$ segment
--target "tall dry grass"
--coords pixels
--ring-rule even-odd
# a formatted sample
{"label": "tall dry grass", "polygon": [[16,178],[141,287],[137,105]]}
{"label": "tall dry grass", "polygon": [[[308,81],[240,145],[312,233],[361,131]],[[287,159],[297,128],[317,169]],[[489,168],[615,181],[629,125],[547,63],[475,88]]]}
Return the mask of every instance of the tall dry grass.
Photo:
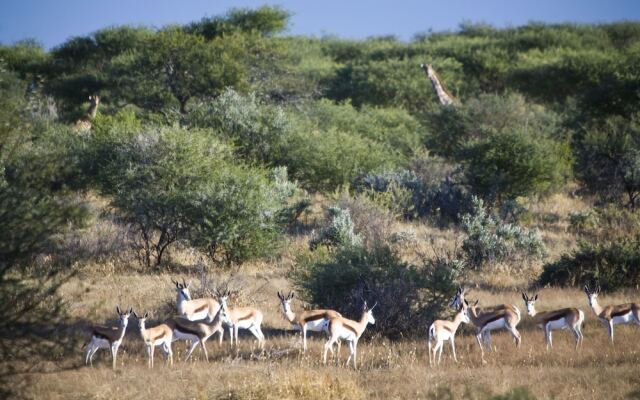
{"label": "tall dry grass", "polygon": [[[160,399],[183,398],[283,399],[290,398],[462,398],[481,399],[491,395],[503,394],[522,386],[539,398],[622,398],[639,389],[640,331],[637,327],[617,326],[615,347],[609,344],[606,332],[588,308],[585,294],[577,290],[544,289],[540,291],[539,310],[571,306],[579,306],[586,314],[584,347],[576,353],[572,336],[567,332],[555,332],[553,351],[546,351],[542,331],[533,326],[526,315],[520,293],[514,290],[495,292],[471,289],[469,296],[487,305],[512,301],[524,311],[520,327],[523,337],[522,347],[516,350],[509,334],[493,334],[493,351],[486,355],[487,363],[483,365],[470,327],[464,327],[456,340],[460,364],[454,364],[447,346],[441,367],[429,368],[425,337],[392,342],[380,338],[364,339],[358,347],[358,371],[345,367],[347,352],[345,345],[341,355],[324,367],[320,361],[324,335],[313,335],[307,354],[300,353],[301,342],[298,335],[290,331],[280,312],[275,291],[288,289],[288,282],[282,276],[267,280],[257,275],[245,275],[243,279],[243,289],[253,294],[253,303],[265,312],[264,330],[267,335],[267,348],[262,353],[250,335],[242,335],[238,349],[230,349],[227,339],[220,348],[214,340],[208,346],[211,362],[206,364],[198,350],[192,362],[178,361],[172,369],[161,361],[160,352],[156,352],[156,367],[152,372],[146,368],[146,356],[137,330],[136,321],[132,319],[118,359],[118,371],[111,371],[109,355],[103,350],[97,353],[93,368],[83,366],[83,349],[79,345],[69,353],[44,355],[23,365],[13,364],[22,373],[9,373],[10,385],[29,398],[151,398]],[[89,339],[83,323],[113,320],[115,303],[130,304],[136,308],[150,310],[158,320],[166,316],[158,314],[175,298],[170,275],[151,276],[135,274],[127,275],[80,277],[66,285],[61,292],[70,305],[69,334]],[[622,292],[600,298],[603,304],[638,301],[636,292]],[[173,350],[178,358],[184,356],[185,344],[176,343]],[[2,370],[8,374],[13,362],[3,359]]]}

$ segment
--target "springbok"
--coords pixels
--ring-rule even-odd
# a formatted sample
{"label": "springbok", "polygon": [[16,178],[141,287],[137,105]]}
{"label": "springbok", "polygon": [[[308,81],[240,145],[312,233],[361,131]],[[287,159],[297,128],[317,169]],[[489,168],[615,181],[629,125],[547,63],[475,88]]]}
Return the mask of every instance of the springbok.
{"label": "springbok", "polygon": [[93,326],[92,334],[90,342],[88,343],[85,358],[85,364],[92,364],[92,358],[99,348],[106,348],[111,350],[112,360],[112,368],[116,370],[116,363],[117,353],[125,334],[128,323],[128,320],[133,311],[131,306],[127,312],[122,312],[119,306],[116,306],[116,310],[121,324],[117,327],[97,326]]}
{"label": "springbok", "polygon": [[177,307],[178,315],[183,317],[191,321],[203,320],[208,318],[213,319],[217,313],[220,307],[220,303],[216,300],[212,298],[191,299],[189,288],[190,284],[186,282],[183,277],[183,284],[172,280],[176,287]]}
{"label": "springbok", "polygon": [[528,315],[531,316],[539,327],[544,329],[545,333],[547,351],[552,345],[552,330],[563,329],[570,329],[576,340],[575,350],[583,341],[582,326],[584,319],[584,315],[583,311],[576,308],[567,308],[542,312],[535,311],[535,303],[538,299],[538,293],[531,298],[525,293],[521,293],[524,300]]}
{"label": "springbok", "polygon": [[[455,343],[455,335],[458,328],[461,323],[469,323],[470,321],[464,306],[459,306],[453,321],[439,320],[434,321],[428,328],[428,338],[429,364],[432,365],[435,360],[438,353],[439,352],[437,364],[440,365],[444,341],[450,341],[454,360],[456,363],[458,362],[456,354]],[[433,342],[437,343],[433,347]]]}
{"label": "springbok", "polygon": [[205,356],[206,361],[208,362],[208,353],[206,347],[206,341],[217,332],[219,333],[219,345],[222,345],[222,336],[224,331],[222,326],[222,322],[228,320],[225,310],[221,307],[214,318],[208,318],[203,321],[192,321],[182,318],[171,318],[166,323],[173,329],[173,340],[180,340],[191,341],[191,346],[184,360],[187,361],[198,344],[200,344]]}
{"label": "springbok", "polygon": [[[508,310],[512,312],[517,314],[519,319],[521,317],[521,313],[518,307],[514,304],[499,304],[497,305],[482,307],[477,310],[479,314],[483,314],[489,312],[494,312],[502,310]],[[456,294],[448,306],[455,309],[464,306],[465,297],[466,293],[466,288],[460,287],[457,289]],[[488,330],[483,332],[482,337],[486,347],[490,349],[491,336],[491,332]]]}
{"label": "springbok", "polygon": [[614,341],[614,325],[634,323],[640,326],[640,306],[636,303],[628,303],[617,305],[611,305],[603,307],[598,303],[597,299],[601,290],[599,285],[594,291],[590,291],[587,285],[585,285],[584,290],[588,298],[588,301],[591,308],[600,321],[607,326],[612,345]]}
{"label": "springbok", "polygon": [[342,317],[341,314],[333,310],[318,309],[305,311],[294,313],[291,308],[291,302],[295,296],[292,290],[286,298],[278,290],[277,294],[283,308],[284,314],[287,320],[296,330],[300,330],[302,333],[303,345],[303,352],[306,352],[307,348],[307,332],[310,331],[319,332],[324,331],[328,331],[328,324],[330,319],[336,317]]}
{"label": "springbok", "polygon": [[261,324],[263,319],[263,315],[261,311],[253,307],[237,307],[232,309],[228,308],[227,301],[230,293],[228,290],[224,293],[218,293],[218,300],[222,307],[225,311],[227,320],[223,322],[228,325],[231,338],[231,346],[233,346],[234,342],[238,345],[238,333],[239,329],[247,329],[258,339],[260,348],[263,349],[264,347],[265,338],[261,330]]}
{"label": "springbok", "polygon": [[138,318],[140,333],[146,347],[148,358],[148,367],[153,369],[154,363],[154,351],[156,346],[162,346],[162,349],[169,359],[171,367],[173,364],[173,355],[171,347],[171,344],[173,340],[173,331],[167,323],[163,323],[151,328],[146,328],[146,321],[148,317],[148,311],[141,317],[134,312],[135,317]]}
{"label": "springbok", "polygon": [[[521,342],[521,336],[516,327],[520,320],[520,314],[510,309],[504,309],[479,313],[477,306],[480,300],[477,300],[471,307],[466,299],[464,301],[466,312],[470,320],[476,327],[476,338],[481,350],[481,358],[484,363],[484,350],[481,340],[483,332],[499,329],[505,329],[509,331],[515,339],[516,347],[519,347]],[[490,340],[488,344],[490,346]]]}
{"label": "springbok", "polygon": [[347,366],[353,356],[353,366],[357,370],[357,347],[358,341],[369,323],[376,324],[372,312],[377,305],[377,301],[372,308],[368,308],[365,300],[363,307],[362,315],[359,321],[352,320],[342,317],[343,316],[330,318],[328,328],[330,337],[324,346],[323,360],[323,364],[326,364],[327,356],[327,352],[331,351],[333,355],[333,344],[342,339],[347,341],[349,344],[350,353],[346,363]]}

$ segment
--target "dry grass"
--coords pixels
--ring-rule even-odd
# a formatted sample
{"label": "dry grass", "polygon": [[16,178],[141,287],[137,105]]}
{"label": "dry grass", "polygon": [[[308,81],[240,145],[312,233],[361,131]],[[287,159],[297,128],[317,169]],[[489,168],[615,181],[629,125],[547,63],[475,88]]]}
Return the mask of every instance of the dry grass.
{"label": "dry grass", "polygon": [[[10,375],[11,386],[30,398],[231,398],[236,399],[335,398],[447,398],[450,391],[453,397],[484,398],[489,395],[502,394],[522,385],[539,398],[622,398],[640,387],[638,368],[640,361],[640,346],[637,327],[616,327],[616,347],[609,345],[605,329],[597,322],[587,306],[584,294],[577,290],[547,289],[540,291],[539,310],[570,306],[582,307],[587,317],[584,346],[578,353],[573,350],[573,339],[568,332],[556,332],[553,351],[545,352],[543,332],[533,327],[525,315],[520,325],[523,338],[522,348],[515,350],[509,335],[493,334],[494,352],[487,355],[487,364],[482,364],[477,346],[469,328],[465,327],[457,342],[460,364],[453,364],[447,347],[441,368],[429,368],[424,338],[391,342],[381,339],[363,340],[358,349],[359,371],[342,366],[347,357],[344,348],[340,360],[333,360],[329,366],[322,366],[320,359],[323,336],[315,334],[307,354],[300,354],[300,339],[295,333],[286,331],[288,325],[281,316],[275,291],[288,288],[288,281],[274,273],[269,279],[251,274],[243,276],[243,287],[254,296],[254,303],[266,314],[263,326],[268,338],[266,352],[259,352],[250,336],[242,336],[239,350],[230,350],[226,340],[221,348],[213,340],[208,346],[212,362],[206,365],[199,354],[189,363],[178,362],[171,369],[158,359],[155,370],[148,371],[142,343],[137,334],[136,322],[133,318],[119,358],[119,371],[111,372],[109,355],[104,351],[98,352],[94,368],[84,367],[80,345],[68,354],[43,356],[24,365],[29,372]],[[63,288],[63,295],[69,302],[71,319],[100,322],[113,319],[115,302],[158,312],[175,299],[169,276],[121,275],[102,276],[94,275],[72,281]],[[511,302],[524,309],[520,293],[514,290],[495,292],[471,289],[469,298],[479,298],[484,305]],[[602,304],[634,300],[635,292],[602,297]],[[184,354],[184,344],[174,344],[177,358]],[[4,361],[3,370],[7,371],[11,363]],[[77,335],[85,334],[78,328]]]}
{"label": "dry grass", "polygon": [[[584,347],[576,353],[572,336],[567,332],[555,332],[553,351],[545,351],[543,332],[534,326],[525,314],[520,291],[531,283],[541,269],[542,262],[524,265],[497,265],[490,271],[473,272],[465,278],[470,288],[467,298],[480,300],[482,305],[514,303],[524,312],[520,327],[523,337],[522,347],[516,351],[510,337],[504,333],[493,334],[494,351],[486,355],[487,363],[483,364],[470,327],[464,327],[457,340],[459,364],[454,364],[447,346],[440,368],[429,368],[425,337],[391,342],[379,338],[363,339],[358,349],[359,370],[345,368],[347,349],[327,366],[320,364],[324,335],[313,335],[308,353],[300,354],[301,341],[283,318],[275,294],[277,290],[288,291],[291,286],[286,273],[300,251],[307,249],[310,229],[323,218],[322,205],[330,201],[324,198],[315,198],[310,212],[304,216],[304,226],[287,236],[284,253],[278,259],[244,265],[242,269],[214,273],[210,276],[214,283],[227,282],[239,293],[233,303],[257,305],[265,315],[263,326],[267,339],[267,349],[261,353],[250,335],[242,335],[239,350],[230,350],[226,339],[221,349],[213,340],[208,345],[211,362],[206,364],[199,353],[188,364],[179,360],[172,369],[157,359],[155,370],[148,370],[135,319],[131,321],[118,361],[118,371],[112,372],[109,355],[102,349],[96,356],[94,368],[84,366],[81,344],[87,339],[89,323],[115,322],[115,304],[148,311],[158,321],[172,314],[176,296],[170,278],[188,275],[198,287],[199,256],[185,249],[176,248],[171,251],[172,266],[166,272],[153,275],[140,273],[130,265],[118,265],[109,260],[89,263],[81,274],[63,286],[60,292],[67,304],[68,319],[60,334],[73,337],[71,349],[47,352],[27,361],[0,360],[0,375],[14,392],[29,398],[120,398],[269,399],[458,398],[481,399],[523,387],[539,398],[640,398],[640,332],[637,327],[616,326],[616,345],[611,347],[604,327],[599,324],[588,307],[584,293],[575,289],[542,289],[536,308],[541,311],[571,306],[581,308],[586,316]],[[540,228],[552,260],[575,246],[575,239],[566,230],[568,212],[589,207],[583,200],[558,195],[531,206],[533,218],[529,225]],[[407,261],[416,263],[438,251],[450,250],[463,239],[461,233],[453,229],[443,230],[420,223],[395,222],[392,232],[413,231],[417,240],[400,250]],[[635,290],[601,297],[601,304],[620,303],[640,300]],[[175,343],[174,350],[177,358],[184,354],[184,343]],[[87,235],[100,235],[98,226],[87,230]],[[304,306],[298,302],[293,310]]]}

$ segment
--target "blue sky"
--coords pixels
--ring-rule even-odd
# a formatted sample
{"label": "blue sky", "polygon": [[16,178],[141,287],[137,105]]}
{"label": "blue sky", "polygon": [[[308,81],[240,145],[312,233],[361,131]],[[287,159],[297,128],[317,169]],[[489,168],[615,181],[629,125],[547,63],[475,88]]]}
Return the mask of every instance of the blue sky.
{"label": "blue sky", "polygon": [[625,20],[640,21],[640,0],[405,0],[390,1],[386,0],[283,0],[277,1],[171,0],[0,0],[0,43],[7,44],[26,38],[34,38],[49,48],[62,43],[70,37],[87,34],[107,26],[127,24],[159,27],[173,23],[185,23],[209,16],[223,14],[231,7],[247,7],[254,8],[266,4],[282,6],[294,13],[288,33],[314,36],[335,35],[345,38],[365,38],[371,36],[393,34],[404,40],[410,40],[414,34],[427,31],[455,30],[462,21],[487,22],[499,27],[522,25],[531,21],[554,23],[560,22],[597,23]]}

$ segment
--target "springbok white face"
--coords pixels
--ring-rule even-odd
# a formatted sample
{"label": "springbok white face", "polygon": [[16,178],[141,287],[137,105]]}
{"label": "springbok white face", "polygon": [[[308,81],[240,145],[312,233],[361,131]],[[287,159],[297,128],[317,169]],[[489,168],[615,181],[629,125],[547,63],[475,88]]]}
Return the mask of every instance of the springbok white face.
{"label": "springbok white face", "polygon": [[464,306],[463,307],[462,305],[457,308],[458,312],[458,313],[462,313],[462,322],[466,324],[472,323],[471,322]]}
{"label": "springbok white face", "polygon": [[475,311],[479,303],[479,300],[475,300],[477,301],[472,305],[470,305],[466,299],[465,299],[462,306],[465,313],[470,322],[471,318],[471,313]]}
{"label": "springbok white face", "polygon": [[369,309],[365,301],[364,304],[364,310],[366,311],[367,315],[367,323],[371,324],[375,324],[375,319],[372,312],[375,307],[377,306],[377,302]]}
{"label": "springbok white face", "polygon": [[584,288],[586,294],[588,298],[589,305],[593,308],[593,305],[597,303],[597,298],[600,292],[600,286],[597,287],[595,291],[591,292],[586,284]]}
{"label": "springbok white face", "polygon": [[227,301],[230,295],[230,291],[228,290],[225,292],[217,292],[217,297],[222,309],[226,311],[228,311]]}
{"label": "springbok white face", "polygon": [[146,321],[148,317],[148,312],[145,312],[143,316],[142,317],[138,316],[134,311],[133,314],[136,318],[138,321],[138,325],[140,329],[144,330],[145,328]]}
{"label": "springbok white face", "polygon": [[527,297],[529,296],[524,293],[522,293],[523,300],[524,300],[527,311],[527,313],[531,316],[535,315],[536,314],[535,309],[535,302],[536,302],[538,298],[538,294],[535,294],[533,298]]}
{"label": "springbok white face", "polygon": [[285,298],[283,294],[278,291],[277,294],[286,315],[287,314],[292,313],[291,304],[292,299],[294,298],[294,294],[292,290],[286,298]]}
{"label": "springbok white face", "polygon": [[172,281],[176,286],[176,290],[180,297],[184,300],[188,301],[192,300],[191,297],[190,292],[188,287],[189,287],[190,282],[186,282],[183,278],[183,283],[180,283],[176,281]]}
{"label": "springbok white face", "polygon": [[126,327],[128,324],[128,320],[133,311],[131,306],[128,311],[124,312],[123,313],[118,305],[117,305],[116,309],[119,316],[120,321],[121,325]]}

